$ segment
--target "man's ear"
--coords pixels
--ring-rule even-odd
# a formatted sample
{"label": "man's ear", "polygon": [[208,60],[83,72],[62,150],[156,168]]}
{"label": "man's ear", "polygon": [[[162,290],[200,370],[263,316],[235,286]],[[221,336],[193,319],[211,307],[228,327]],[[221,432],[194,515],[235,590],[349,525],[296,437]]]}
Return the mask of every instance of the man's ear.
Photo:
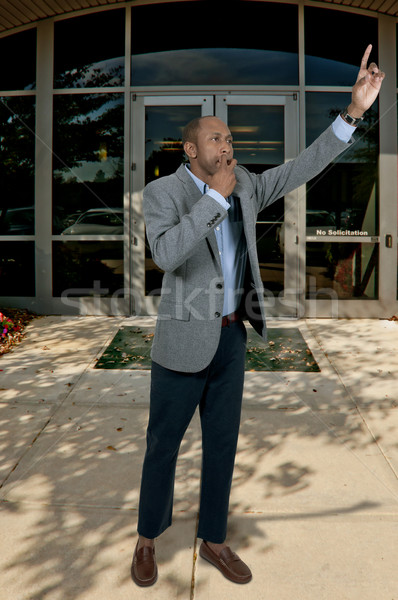
{"label": "man's ear", "polygon": [[197,157],[197,153],[196,144],[195,144],[192,142],[185,142],[184,146],[184,150],[187,155],[190,159],[196,158]]}

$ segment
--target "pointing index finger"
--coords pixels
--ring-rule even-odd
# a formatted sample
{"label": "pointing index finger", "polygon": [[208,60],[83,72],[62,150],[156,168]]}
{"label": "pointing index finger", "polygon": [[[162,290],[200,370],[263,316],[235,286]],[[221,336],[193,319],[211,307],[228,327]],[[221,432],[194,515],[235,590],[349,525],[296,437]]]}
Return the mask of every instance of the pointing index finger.
{"label": "pointing index finger", "polygon": [[367,70],[367,65],[370,54],[372,49],[372,45],[370,44],[369,44],[366,49],[362,58],[361,63],[361,70]]}

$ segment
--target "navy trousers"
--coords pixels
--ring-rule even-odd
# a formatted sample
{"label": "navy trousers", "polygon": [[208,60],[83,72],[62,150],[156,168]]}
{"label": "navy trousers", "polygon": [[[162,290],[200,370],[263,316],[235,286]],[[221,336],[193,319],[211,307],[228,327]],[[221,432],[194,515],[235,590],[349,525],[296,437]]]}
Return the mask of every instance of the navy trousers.
{"label": "navy trousers", "polygon": [[168,370],[153,361],[152,365],[150,411],[147,432],[147,445],[142,474],[139,509],[138,534],[151,539],[158,537],[172,523],[172,515],[176,461],[182,438],[198,406],[199,408],[202,433],[202,466],[198,537],[214,543],[223,543],[226,537],[229,500],[239,429],[244,378],[246,343],[246,328],[240,320],[222,328],[218,349],[210,365],[198,373],[186,373]]}

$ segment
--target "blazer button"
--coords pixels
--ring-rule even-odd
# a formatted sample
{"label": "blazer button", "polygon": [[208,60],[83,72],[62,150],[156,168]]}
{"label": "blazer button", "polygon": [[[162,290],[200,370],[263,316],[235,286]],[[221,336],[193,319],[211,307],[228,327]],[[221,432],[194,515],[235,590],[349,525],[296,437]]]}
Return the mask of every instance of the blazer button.
{"label": "blazer button", "polygon": [[217,313],[216,311],[214,316],[217,318],[218,318],[222,315],[218,312]]}
{"label": "blazer button", "polygon": [[216,284],[216,288],[218,289],[222,289],[223,285],[221,283],[217,283],[219,284]]}

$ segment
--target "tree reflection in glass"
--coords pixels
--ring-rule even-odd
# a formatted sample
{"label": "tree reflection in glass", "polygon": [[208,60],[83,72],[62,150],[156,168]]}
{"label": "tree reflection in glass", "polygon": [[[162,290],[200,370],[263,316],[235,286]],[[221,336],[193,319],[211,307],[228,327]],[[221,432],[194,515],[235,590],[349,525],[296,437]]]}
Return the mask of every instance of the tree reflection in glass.
{"label": "tree reflection in glass", "polygon": [[[98,94],[76,95],[55,95],[54,102],[53,217],[53,233],[108,234],[123,233],[123,216],[121,210],[123,206],[123,138],[124,102],[122,94]],[[82,223],[82,215],[93,209],[97,209],[98,223],[96,228],[94,220],[87,217],[90,227],[85,230],[82,226],[74,231],[69,230],[79,219]],[[104,231],[104,222],[108,216],[112,223],[112,229]],[[119,223],[120,231],[114,228],[116,219]]]}
{"label": "tree reflection in glass", "polygon": [[124,34],[125,24],[124,9],[118,9],[59,21],[54,24],[54,88],[69,88],[119,86],[124,85]]}
{"label": "tree reflection in glass", "polygon": [[35,128],[35,97],[17,97],[0,98],[0,180],[1,184],[0,203],[0,235],[34,235],[34,164],[35,142],[34,132]]}

